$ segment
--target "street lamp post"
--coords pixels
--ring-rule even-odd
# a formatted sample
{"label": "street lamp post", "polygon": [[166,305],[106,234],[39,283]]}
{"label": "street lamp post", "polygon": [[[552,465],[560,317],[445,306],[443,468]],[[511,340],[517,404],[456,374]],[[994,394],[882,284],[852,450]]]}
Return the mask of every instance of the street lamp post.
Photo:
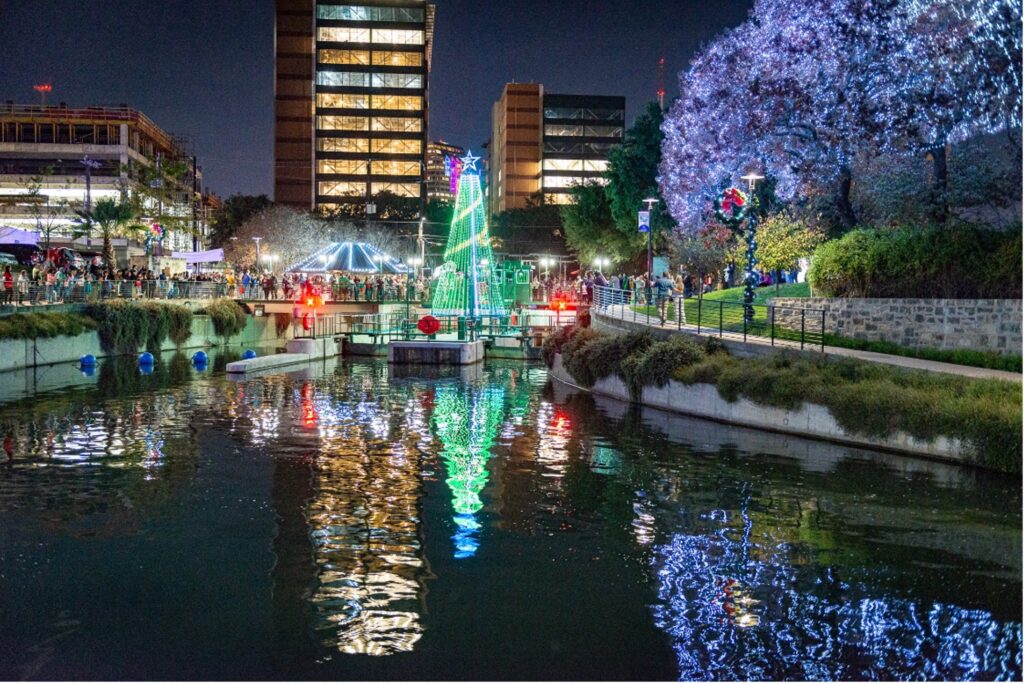
{"label": "street lamp post", "polygon": [[260,253],[260,241],[264,238],[260,236],[255,236],[251,238],[256,244],[256,256],[257,268],[259,263],[261,254]]}
{"label": "street lamp post", "polygon": [[653,226],[650,218],[653,207],[661,201],[657,198],[648,198],[643,200],[648,217],[647,229],[648,237],[648,247],[647,270],[649,277],[654,277],[653,268]]}
{"label": "street lamp post", "polygon": [[748,221],[746,233],[746,269],[744,281],[744,318],[747,323],[753,322],[754,317],[753,303],[755,299],[757,280],[754,270],[755,264],[757,218],[756,214],[757,204],[755,193],[756,183],[764,178],[752,171],[740,179],[748,181],[748,192],[750,205],[747,214]]}

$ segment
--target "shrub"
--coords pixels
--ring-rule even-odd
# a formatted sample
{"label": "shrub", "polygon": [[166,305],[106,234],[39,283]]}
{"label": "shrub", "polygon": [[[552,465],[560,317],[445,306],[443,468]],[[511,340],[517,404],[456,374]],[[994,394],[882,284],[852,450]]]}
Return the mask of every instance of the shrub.
{"label": "shrub", "polygon": [[592,386],[595,379],[587,362],[586,347],[606,335],[591,328],[577,328],[575,332],[562,348],[562,358],[565,369],[581,386]]}
{"label": "shrub", "polygon": [[653,342],[648,347],[629,356],[630,362],[621,364],[623,375],[634,399],[639,399],[644,386],[664,386],[672,377],[677,368],[691,366],[703,360],[707,356],[700,343],[686,336],[676,335],[665,341]]}
{"label": "shrub", "polygon": [[192,334],[192,327],[193,315],[191,310],[183,305],[174,304],[165,306],[170,319],[169,336],[172,342],[178,347],[180,347],[189,340]]}
{"label": "shrub", "polygon": [[815,251],[808,277],[814,290],[828,296],[895,298],[1020,298],[1022,291],[1021,228],[1004,232],[961,225],[954,227],[908,227],[889,229],[857,229],[836,240],[825,243]]}
{"label": "shrub", "polygon": [[544,360],[548,367],[552,367],[554,362],[555,355],[561,353],[563,346],[571,338],[575,331],[575,328],[571,326],[566,326],[556,330],[545,338],[542,348],[542,355]]}
{"label": "shrub", "polygon": [[247,317],[241,305],[234,300],[227,298],[212,300],[203,311],[210,316],[216,335],[226,341],[231,337],[237,335],[245,328]]}
{"label": "shrub", "polygon": [[0,317],[0,340],[7,340],[41,338],[51,338],[59,336],[75,336],[97,328],[96,322],[88,316],[77,313],[53,312],[14,313],[8,316]]}
{"label": "shrub", "polygon": [[107,353],[135,354],[149,339],[149,315],[148,310],[133,302],[125,300],[111,300],[89,306],[88,313],[97,323],[101,346]]}
{"label": "shrub", "polygon": [[293,317],[291,313],[283,312],[275,312],[273,314],[275,326],[275,331],[277,338],[283,337],[287,332],[293,321]]}

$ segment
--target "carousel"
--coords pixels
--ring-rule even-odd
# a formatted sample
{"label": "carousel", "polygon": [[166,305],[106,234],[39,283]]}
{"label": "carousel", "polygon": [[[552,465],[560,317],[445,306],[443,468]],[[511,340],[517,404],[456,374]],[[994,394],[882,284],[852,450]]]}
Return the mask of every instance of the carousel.
{"label": "carousel", "polygon": [[345,241],[328,244],[288,269],[288,273],[304,274],[308,275],[341,272],[357,274],[379,274],[406,275],[413,272],[412,268],[404,264],[399,260],[366,243]]}

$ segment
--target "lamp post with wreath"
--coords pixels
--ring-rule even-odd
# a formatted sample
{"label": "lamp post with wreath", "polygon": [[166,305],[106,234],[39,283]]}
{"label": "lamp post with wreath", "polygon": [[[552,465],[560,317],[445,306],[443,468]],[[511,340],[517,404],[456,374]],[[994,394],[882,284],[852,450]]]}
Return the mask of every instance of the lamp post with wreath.
{"label": "lamp post with wreath", "polygon": [[741,178],[747,181],[749,195],[734,187],[725,188],[714,200],[714,209],[717,220],[735,232],[740,233],[740,227],[746,219],[746,229],[743,233],[746,244],[746,261],[744,275],[744,321],[749,324],[754,320],[753,304],[758,283],[755,270],[756,234],[757,219],[756,212],[756,183],[764,177],[751,172]]}

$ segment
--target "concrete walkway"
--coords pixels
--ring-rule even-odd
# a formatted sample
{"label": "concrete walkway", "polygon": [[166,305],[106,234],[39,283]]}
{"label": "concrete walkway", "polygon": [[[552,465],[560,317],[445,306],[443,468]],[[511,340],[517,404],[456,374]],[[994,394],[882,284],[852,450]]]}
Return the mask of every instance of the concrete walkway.
{"label": "concrete walkway", "polygon": [[[982,379],[996,379],[1021,383],[1023,376],[1019,373],[969,366],[839,347],[805,344],[803,350],[823,353],[828,356],[852,358],[868,362],[885,364],[910,369]],[[658,317],[640,313],[625,305],[612,305],[599,312],[592,309],[592,313],[611,322],[624,322],[667,331],[680,331],[696,335],[698,326],[671,320],[662,326]],[[800,343],[776,338],[773,343],[770,338],[747,335],[745,339],[741,333],[724,332],[719,335],[717,330],[711,331],[705,327],[700,330],[700,336],[719,336],[730,341],[762,346],[800,350]]]}

